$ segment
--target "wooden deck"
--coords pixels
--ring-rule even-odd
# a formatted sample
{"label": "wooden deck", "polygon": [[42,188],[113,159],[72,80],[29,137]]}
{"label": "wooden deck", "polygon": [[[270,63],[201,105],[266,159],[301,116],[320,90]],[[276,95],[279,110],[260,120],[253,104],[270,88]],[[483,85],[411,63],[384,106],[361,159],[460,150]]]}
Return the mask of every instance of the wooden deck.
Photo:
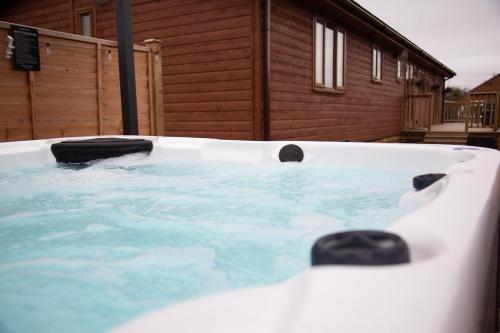
{"label": "wooden deck", "polygon": [[401,142],[414,143],[468,145],[500,149],[500,120],[499,116],[500,100],[500,91],[492,92],[476,92],[467,94],[463,100],[455,101],[444,101],[444,107],[441,115],[439,107],[432,103],[432,98],[425,94],[407,94],[403,104],[403,130],[401,134]]}
{"label": "wooden deck", "polygon": [[[465,122],[452,122],[448,123],[444,123],[440,124],[432,125],[431,130],[431,132],[465,132]],[[469,127],[468,130],[470,132],[493,132],[493,129],[489,127]]]}
{"label": "wooden deck", "polygon": [[446,123],[433,125],[430,130],[423,128],[406,130],[401,132],[400,142],[412,143],[443,144],[469,145],[500,149],[500,130],[495,131],[490,127],[469,127],[467,132],[465,129],[465,122],[450,122]]}

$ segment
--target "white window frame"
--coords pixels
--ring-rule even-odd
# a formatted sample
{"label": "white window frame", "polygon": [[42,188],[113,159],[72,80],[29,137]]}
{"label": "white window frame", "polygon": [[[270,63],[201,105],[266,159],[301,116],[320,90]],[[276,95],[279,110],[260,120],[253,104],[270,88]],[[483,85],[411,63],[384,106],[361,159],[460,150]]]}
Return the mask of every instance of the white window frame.
{"label": "white window frame", "polygon": [[396,66],[396,79],[397,81],[401,81],[402,80],[402,76],[403,64],[401,58],[398,57],[397,59]]}
{"label": "white window frame", "polygon": [[[346,56],[346,32],[341,28],[337,27],[326,20],[322,19],[318,17],[314,17],[313,32],[313,60],[313,87],[318,90],[335,92],[344,90],[345,86]],[[327,35],[331,36],[327,41]],[[343,40],[339,42],[340,38]],[[332,47],[326,47],[330,45]]]}
{"label": "white window frame", "polygon": [[[87,7],[83,8],[75,9],[75,30],[76,34],[79,34],[85,36],[92,37],[96,37],[95,16],[95,11],[93,7]],[[83,25],[83,18],[88,16],[88,22],[89,24],[87,33],[85,34],[86,29]]]}
{"label": "white window frame", "polygon": [[383,69],[383,55],[382,51],[380,47],[376,45],[373,45],[372,50],[372,80],[377,82],[381,82],[383,77],[382,73]]}

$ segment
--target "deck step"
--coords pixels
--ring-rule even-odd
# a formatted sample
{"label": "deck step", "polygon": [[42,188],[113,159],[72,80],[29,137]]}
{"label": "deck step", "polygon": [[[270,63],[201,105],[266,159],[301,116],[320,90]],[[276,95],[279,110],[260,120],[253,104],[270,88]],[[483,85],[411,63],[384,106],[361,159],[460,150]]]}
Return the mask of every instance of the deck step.
{"label": "deck step", "polygon": [[446,145],[467,145],[467,138],[463,139],[453,138],[428,138],[424,139],[423,143],[432,143]]}
{"label": "deck step", "polygon": [[430,144],[447,144],[466,145],[467,143],[468,133],[444,132],[427,132],[424,138],[423,143]]}
{"label": "deck step", "polygon": [[426,134],[426,138],[462,138],[466,139],[468,136],[468,134],[464,132],[465,133],[455,132],[427,132]]}
{"label": "deck step", "polygon": [[450,144],[461,145],[465,145],[467,144],[467,140],[448,138],[443,138],[439,139],[424,139],[423,143],[426,144]]}
{"label": "deck step", "polygon": [[423,140],[425,135],[425,131],[402,131],[400,135],[400,142],[405,143],[422,143]]}

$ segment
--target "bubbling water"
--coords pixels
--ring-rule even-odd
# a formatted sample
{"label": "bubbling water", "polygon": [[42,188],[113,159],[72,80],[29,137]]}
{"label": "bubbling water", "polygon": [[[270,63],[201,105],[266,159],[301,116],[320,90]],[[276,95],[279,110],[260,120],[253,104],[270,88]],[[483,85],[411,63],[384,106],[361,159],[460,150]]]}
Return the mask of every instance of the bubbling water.
{"label": "bubbling water", "polygon": [[412,208],[399,206],[398,201],[402,194],[410,190],[412,174],[400,171],[348,170],[325,164],[249,164],[152,160],[138,154],[94,163],[86,167],[43,166],[0,170],[0,332],[103,332],[140,314],[183,300],[221,291],[280,282],[305,270],[309,265],[310,249],[315,239],[327,233],[351,229],[383,229]]}

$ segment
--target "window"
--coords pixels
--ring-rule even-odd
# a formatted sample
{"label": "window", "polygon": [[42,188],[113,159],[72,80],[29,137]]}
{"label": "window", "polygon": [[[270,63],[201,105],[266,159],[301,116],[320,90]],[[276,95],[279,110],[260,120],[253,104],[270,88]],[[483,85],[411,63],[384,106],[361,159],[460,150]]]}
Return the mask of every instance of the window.
{"label": "window", "polygon": [[323,24],[316,22],[316,30],[315,53],[316,51],[315,58],[315,80],[316,84],[323,84],[323,73],[324,75],[323,66],[323,57],[324,51],[323,53],[324,40],[323,36],[324,28]]}
{"label": "window", "polygon": [[397,80],[401,80],[402,78],[402,63],[400,58],[397,58],[397,77],[396,75]]}
{"label": "window", "polygon": [[337,63],[336,70],[337,87],[344,87],[344,81],[345,53],[345,32],[340,30],[337,30],[337,42],[336,46],[337,52],[337,59],[336,57]]}
{"label": "window", "polygon": [[326,89],[330,90],[343,89],[345,80],[345,32],[332,26],[324,21],[316,20],[315,22],[314,57],[314,86],[321,89]]}
{"label": "window", "polygon": [[325,27],[324,38],[324,85],[328,88],[333,88],[333,76],[334,54],[334,44],[333,46],[334,38],[334,33],[332,29]]}
{"label": "window", "polygon": [[76,11],[76,33],[85,36],[91,37],[95,36],[94,21],[94,13],[93,8],[88,8],[84,9],[80,9]]}
{"label": "window", "polygon": [[405,75],[406,79],[412,79],[414,78],[415,70],[415,66],[407,63],[406,66],[406,73]]}
{"label": "window", "polygon": [[374,46],[372,50],[372,77],[374,80],[381,81],[382,77],[382,53],[380,48],[375,46]]}

